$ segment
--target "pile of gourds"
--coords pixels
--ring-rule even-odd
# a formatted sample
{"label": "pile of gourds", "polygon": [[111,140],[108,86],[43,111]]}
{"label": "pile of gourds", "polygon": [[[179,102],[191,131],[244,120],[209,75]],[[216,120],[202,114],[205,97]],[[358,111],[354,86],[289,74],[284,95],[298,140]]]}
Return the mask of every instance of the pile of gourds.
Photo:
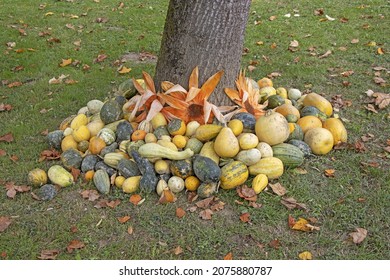
{"label": "pile of gourds", "polygon": [[60,164],[52,165],[47,173],[41,169],[33,169],[28,175],[29,183],[34,186],[42,186],[48,182],[63,187],[72,185],[74,180],[70,170],[79,169],[86,181],[92,181],[100,193],[107,194],[113,186],[119,188],[126,193],[141,191],[157,192],[160,196],[167,191],[173,194],[186,190],[196,191],[199,197],[209,197],[219,189],[233,189],[245,183],[250,176],[254,177],[251,184],[256,193],[260,193],[268,184],[269,179],[276,179],[282,175],[286,169],[300,166],[307,156],[327,154],[337,142],[347,142],[347,132],[341,120],[332,116],[333,110],[331,103],[319,94],[311,93],[304,95],[297,89],[273,88],[271,80],[264,78],[256,82],[259,86],[259,101],[267,105],[266,114],[256,119],[252,114],[245,112],[237,113],[225,124],[215,123],[201,124],[196,121],[185,122],[179,119],[166,120],[160,112],[149,122],[136,123],[129,121],[122,108],[127,99],[122,96],[117,96],[106,101],[92,100],[75,115],[64,120],[58,129],[49,133],[47,139],[49,146],[62,151]]}

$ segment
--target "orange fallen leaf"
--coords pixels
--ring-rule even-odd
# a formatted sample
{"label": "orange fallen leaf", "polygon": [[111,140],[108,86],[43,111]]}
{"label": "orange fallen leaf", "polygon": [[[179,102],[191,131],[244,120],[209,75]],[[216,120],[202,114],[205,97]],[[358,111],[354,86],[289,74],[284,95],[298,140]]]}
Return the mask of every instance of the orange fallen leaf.
{"label": "orange fallen leaf", "polygon": [[185,210],[179,207],[177,208],[176,209],[176,217],[180,218],[179,219],[185,216],[186,214]]}
{"label": "orange fallen leaf", "polygon": [[71,225],[70,231],[71,233],[75,233],[78,232],[78,228],[77,227],[73,225],[72,227]]}
{"label": "orange fallen leaf", "polygon": [[11,161],[16,162],[19,160],[19,157],[15,155],[12,155],[9,157]]}
{"label": "orange fallen leaf", "polygon": [[325,176],[328,177],[335,177],[334,172],[335,174],[335,170],[333,169],[326,169],[324,172]]}
{"label": "orange fallen leaf", "polygon": [[81,173],[81,170],[73,167],[71,169],[71,173],[75,182],[77,182],[78,179]]}
{"label": "orange fallen leaf", "polygon": [[129,219],[130,221],[130,216],[125,216],[121,217],[118,217],[117,220],[122,224],[126,223]]}
{"label": "orange fallen leaf", "polygon": [[4,232],[9,226],[12,222],[11,218],[6,216],[0,216],[0,232]]}
{"label": "orange fallen leaf", "polygon": [[85,190],[81,192],[80,191],[81,196],[85,199],[88,199],[90,201],[94,201],[98,199],[99,199],[100,196],[98,192],[96,191],[98,190]]}
{"label": "orange fallen leaf", "polygon": [[142,199],[142,197],[138,194],[134,194],[130,196],[129,201],[134,205],[138,205],[138,204]]}
{"label": "orange fallen leaf", "polygon": [[312,254],[310,252],[306,251],[303,252],[298,255],[299,259],[304,260],[312,260]]}
{"label": "orange fallen leaf", "polygon": [[0,136],[0,142],[5,142],[9,143],[14,141],[14,137],[13,137],[12,133],[7,133],[7,134]]}
{"label": "orange fallen leaf", "polygon": [[290,215],[288,217],[288,224],[289,228],[292,228],[295,224],[296,222],[294,218]]}
{"label": "orange fallen leaf", "polygon": [[240,215],[240,220],[245,223],[249,223],[250,221],[250,214],[247,212]]}
{"label": "orange fallen leaf", "polygon": [[275,249],[279,249],[279,248],[281,245],[279,240],[277,239],[275,239],[271,241],[270,240],[269,245],[270,247]]}
{"label": "orange fallen leaf", "polygon": [[73,61],[72,58],[68,58],[70,59],[62,59],[62,61],[59,65],[60,67],[64,67],[70,65],[72,62]]}
{"label": "orange fallen leaf", "polygon": [[383,49],[383,47],[382,49],[381,47],[377,49],[377,54],[382,55],[385,53]]}
{"label": "orange fallen leaf", "polygon": [[233,256],[232,252],[227,253],[224,257],[223,260],[233,260]]}
{"label": "orange fallen leaf", "polygon": [[129,226],[127,230],[127,233],[130,235],[132,235],[134,231],[132,226]]}
{"label": "orange fallen leaf", "polygon": [[117,207],[121,202],[121,200],[119,199],[115,200],[114,200],[106,203],[107,206],[113,209]]}
{"label": "orange fallen leaf", "polygon": [[315,230],[320,230],[320,228],[312,225],[305,219],[303,218],[299,218],[297,222],[293,225],[292,229],[296,230],[303,231],[307,232]]}
{"label": "orange fallen leaf", "polygon": [[210,196],[212,197],[206,198],[204,199],[195,203],[196,206],[200,208],[206,209],[206,208],[210,207],[212,200],[213,202],[214,196]]}
{"label": "orange fallen leaf", "polygon": [[66,247],[68,253],[72,253],[74,250],[75,249],[81,249],[85,247],[85,244],[82,242],[78,240],[72,240],[67,247],[67,249]]}
{"label": "orange fallen leaf", "polygon": [[179,254],[183,253],[183,248],[182,250],[181,246],[177,246],[173,251],[175,255],[179,255]]}
{"label": "orange fallen leaf", "polygon": [[353,243],[358,244],[359,244],[364,241],[364,240],[367,236],[368,231],[366,229],[362,228],[356,228],[356,231],[349,234],[349,235],[352,239]]}
{"label": "orange fallen leaf", "polygon": [[0,157],[3,156],[5,156],[7,154],[5,150],[1,149],[0,150]]}

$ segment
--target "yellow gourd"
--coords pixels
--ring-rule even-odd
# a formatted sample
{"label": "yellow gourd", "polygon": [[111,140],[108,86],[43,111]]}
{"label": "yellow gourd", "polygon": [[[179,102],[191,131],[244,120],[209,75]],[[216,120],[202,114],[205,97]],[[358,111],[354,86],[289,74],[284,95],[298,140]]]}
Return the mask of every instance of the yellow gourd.
{"label": "yellow gourd", "polygon": [[268,177],[264,174],[259,174],[253,179],[252,183],[252,187],[254,190],[256,194],[258,194],[265,189],[268,184]]}
{"label": "yellow gourd", "polygon": [[250,175],[252,175],[265,174],[268,178],[269,179],[274,179],[278,178],[283,175],[284,169],[283,162],[279,159],[275,157],[266,157],[268,158],[263,158],[259,160],[256,164],[249,166],[249,171]]}
{"label": "yellow gourd", "polygon": [[255,125],[255,131],[258,138],[260,142],[265,142],[270,145],[275,145],[283,142],[288,139],[289,134],[289,130],[288,123],[284,116],[276,112],[268,111],[265,115],[258,118]]}
{"label": "yellow gourd", "polygon": [[322,121],[318,118],[315,116],[310,115],[300,118],[297,122],[297,123],[302,129],[303,133],[306,133],[309,129],[317,127],[322,127]]}
{"label": "yellow gourd", "polygon": [[91,135],[89,130],[86,125],[81,125],[81,126],[73,130],[72,135],[74,139],[76,142],[87,141],[90,139]]}
{"label": "yellow gourd", "polygon": [[238,119],[233,119],[228,123],[228,127],[232,130],[235,136],[239,136],[243,131],[244,127],[242,121]]}
{"label": "yellow gourd", "polygon": [[201,125],[197,128],[195,132],[194,137],[203,142],[209,141],[217,136],[220,131],[221,131],[222,127],[222,126],[214,124],[204,124],[206,125]]}
{"label": "yellow gourd", "polygon": [[72,121],[70,127],[74,130],[78,128],[83,125],[87,125],[88,123],[88,119],[86,115],[84,114],[78,114]]}
{"label": "yellow gourd", "polygon": [[305,98],[303,100],[303,105],[306,106],[313,106],[317,108],[324,113],[329,117],[332,115],[333,111],[333,109],[331,103],[326,99],[320,95],[316,93],[312,92],[312,93],[307,94]]}
{"label": "yellow gourd", "polygon": [[329,118],[323,122],[323,127],[331,132],[334,140],[334,145],[338,144],[340,142],[347,142],[347,131],[340,119],[334,118]]}
{"label": "yellow gourd", "polygon": [[61,150],[64,151],[68,150],[69,149],[76,149],[77,151],[77,143],[74,139],[72,135],[68,135],[62,139],[61,146]]}
{"label": "yellow gourd", "polygon": [[236,156],[240,149],[239,141],[238,140],[232,131],[229,127],[224,127],[219,133],[214,142],[214,149],[217,155],[224,158],[232,158],[232,157]]}
{"label": "yellow gourd", "polygon": [[246,150],[254,148],[258,145],[259,141],[257,136],[255,134],[251,133],[241,133],[238,138],[239,141],[239,145],[241,149]]}
{"label": "yellow gourd", "polygon": [[134,177],[130,177],[123,181],[122,188],[123,192],[127,193],[131,193],[136,192],[139,188],[141,177],[142,176],[132,176]]}
{"label": "yellow gourd", "polygon": [[173,160],[180,160],[189,158],[193,156],[193,151],[189,149],[185,149],[184,151],[179,151],[181,152],[170,150],[172,149],[167,148],[155,143],[148,143],[141,146],[138,151],[141,156],[143,157],[150,158],[159,158],[157,157],[165,158]]}
{"label": "yellow gourd", "polygon": [[304,137],[304,142],[306,142],[309,146],[314,154],[319,155],[327,154],[327,153],[331,151],[333,147],[334,141],[332,133],[328,130],[324,128],[320,127],[321,128],[313,128],[307,131]]}

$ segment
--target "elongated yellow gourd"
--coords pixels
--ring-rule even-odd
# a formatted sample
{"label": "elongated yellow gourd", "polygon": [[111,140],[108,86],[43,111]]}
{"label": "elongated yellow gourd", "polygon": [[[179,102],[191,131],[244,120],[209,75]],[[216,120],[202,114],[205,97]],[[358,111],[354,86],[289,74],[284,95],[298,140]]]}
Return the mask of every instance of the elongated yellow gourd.
{"label": "elongated yellow gourd", "polygon": [[155,143],[148,143],[146,144],[141,146],[138,151],[139,153],[142,157],[151,158],[155,158],[159,157],[174,160],[180,160],[187,159],[193,156],[194,152],[190,149],[186,149],[183,151],[174,151],[168,148],[167,148]]}

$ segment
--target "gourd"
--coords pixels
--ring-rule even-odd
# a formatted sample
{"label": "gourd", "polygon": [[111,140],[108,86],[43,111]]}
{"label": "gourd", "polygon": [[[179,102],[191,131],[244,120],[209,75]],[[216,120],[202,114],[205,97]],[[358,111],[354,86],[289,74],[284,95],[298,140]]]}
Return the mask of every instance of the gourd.
{"label": "gourd", "polygon": [[231,158],[235,156],[236,156],[240,149],[239,141],[238,140],[229,127],[224,127],[219,133],[214,142],[214,150],[218,156],[226,158]]}
{"label": "gourd", "polygon": [[283,175],[284,169],[283,162],[279,159],[275,157],[269,157],[265,158],[262,158],[255,164],[248,167],[250,175],[252,175],[265,174],[268,178],[269,179],[274,179],[278,178]]}
{"label": "gourd", "polygon": [[291,100],[298,100],[302,95],[301,91],[299,89],[291,88],[288,91],[288,98]]}
{"label": "gourd", "polygon": [[263,103],[271,96],[276,95],[276,90],[275,88],[271,86],[267,86],[267,87],[260,88],[259,93],[260,98],[259,99],[259,103]]}
{"label": "gourd", "polygon": [[273,155],[272,147],[268,144],[264,142],[260,142],[257,146],[256,148],[260,151],[262,159],[263,158],[272,157]]}
{"label": "gourd", "polygon": [[188,191],[196,191],[200,185],[201,183],[199,179],[195,176],[190,176],[185,179],[185,186]]}
{"label": "gourd", "polygon": [[145,140],[144,138],[145,143],[157,143],[157,137],[152,133],[147,133],[145,136]]}
{"label": "gourd", "polygon": [[160,179],[158,182],[156,189],[157,194],[158,194],[160,197],[163,191],[168,189],[168,185],[166,181],[164,179]]}
{"label": "gourd", "polygon": [[154,129],[153,133],[156,137],[158,139],[162,139],[160,138],[164,135],[168,135],[169,137],[169,133],[166,126],[164,125],[165,126],[160,126]]}
{"label": "gourd", "polygon": [[152,118],[151,123],[152,127],[154,130],[158,127],[161,126],[165,126],[167,125],[167,121],[163,114],[160,112],[159,112]]}
{"label": "gourd", "polygon": [[69,149],[77,149],[77,142],[74,140],[72,135],[68,135],[63,138],[61,142],[61,149],[63,152]]}
{"label": "gourd", "polygon": [[335,145],[341,142],[347,142],[348,137],[347,136],[347,131],[340,119],[334,118],[329,118],[323,123],[323,127],[331,132],[334,140],[334,145]]}
{"label": "gourd", "polygon": [[126,157],[124,153],[120,152],[113,152],[105,154],[103,159],[104,163],[111,167],[115,168],[116,169],[120,160],[125,158]]}
{"label": "gourd", "polygon": [[302,129],[299,125],[299,124],[294,123],[290,123],[288,124],[290,133],[288,139],[287,137],[287,141],[294,139],[299,140],[303,140],[304,134],[303,130]]}
{"label": "gourd", "polygon": [[116,170],[113,168],[109,166],[102,161],[98,161],[95,166],[95,171],[100,170],[104,170],[110,177],[116,173]]}
{"label": "gourd", "polygon": [[206,142],[214,138],[218,135],[222,128],[222,126],[214,124],[203,124],[205,125],[200,125],[196,130],[194,136],[194,137],[203,142]]}
{"label": "gourd", "polygon": [[46,137],[49,147],[51,147],[58,150],[61,148],[61,142],[64,136],[64,134],[62,130],[54,130],[56,131],[49,132],[47,136]]}
{"label": "gourd", "polygon": [[184,121],[180,119],[173,119],[168,123],[167,128],[168,132],[173,136],[178,135],[184,135],[186,131],[186,125]]}
{"label": "gourd", "polygon": [[122,185],[122,191],[126,193],[131,193],[135,192],[139,189],[140,185],[141,176],[133,176],[124,180],[123,184]]}
{"label": "gourd", "polygon": [[192,137],[195,133],[197,129],[198,129],[200,125],[199,122],[195,121],[192,121],[187,124],[185,136],[190,137]]}
{"label": "gourd", "polygon": [[100,117],[102,121],[106,124],[108,124],[114,122],[123,118],[123,112],[122,108],[118,102],[114,100],[108,100],[108,101],[104,103],[100,110]]}
{"label": "gourd", "polygon": [[133,134],[133,129],[131,125],[128,121],[123,121],[118,124],[116,131],[116,140],[119,144],[122,141],[126,140],[130,140],[131,136],[132,132]]}
{"label": "gourd", "polygon": [[181,192],[184,188],[185,187],[185,183],[183,179],[177,176],[172,176],[168,181],[168,187],[173,193],[177,193]]}
{"label": "gourd", "polygon": [[146,136],[147,132],[144,130],[143,130],[138,129],[134,131],[131,136],[131,140],[134,141],[144,140]]}
{"label": "gourd", "polygon": [[255,128],[256,134],[260,142],[265,142],[272,146],[284,142],[288,138],[289,134],[289,130],[288,123],[284,116],[276,112],[267,111],[266,115],[259,117],[256,123]]}
{"label": "gourd", "polygon": [[91,154],[95,154],[96,155],[100,153],[106,146],[106,145],[105,141],[101,138],[99,137],[95,137],[95,136],[91,138],[89,142],[89,148],[88,148]]}
{"label": "gourd", "polygon": [[254,115],[244,112],[243,112],[235,114],[232,118],[233,119],[231,120],[236,119],[240,120],[243,124],[244,129],[242,130],[245,132],[254,132],[255,128],[256,120],[254,116]]}
{"label": "gourd", "polygon": [[228,126],[232,131],[233,133],[236,137],[240,135],[243,132],[244,126],[241,120],[237,119],[231,119],[233,120],[229,121]]}
{"label": "gourd", "polygon": [[81,125],[81,126],[73,130],[72,134],[73,138],[76,142],[80,142],[85,140],[89,140],[91,136],[90,132],[87,127],[86,125]]}
{"label": "gourd", "polygon": [[239,145],[242,150],[246,150],[254,148],[258,145],[259,141],[256,135],[252,133],[243,133],[238,136],[239,144]]}
{"label": "gourd", "polygon": [[160,159],[161,160],[157,160],[154,164],[154,168],[157,174],[161,174],[159,175],[165,174],[169,174],[170,172],[170,167],[168,161]]}
{"label": "gourd", "polygon": [[293,139],[289,141],[288,140],[288,144],[291,144],[297,147],[298,148],[303,152],[304,156],[304,157],[308,157],[312,155],[312,151],[308,144],[303,141],[294,139]]}
{"label": "gourd", "polygon": [[91,154],[86,156],[85,156],[82,161],[81,166],[81,171],[85,173],[86,172],[90,170],[93,170],[96,164],[99,160],[99,157],[95,155]]}
{"label": "gourd", "polygon": [[297,124],[301,127],[304,134],[310,129],[313,128],[318,127],[322,127],[322,121],[318,118],[314,116],[309,115],[301,118],[297,121]]}
{"label": "gourd", "polygon": [[207,198],[214,194],[217,190],[217,183],[215,182],[205,182],[201,183],[197,190],[197,195],[201,198]]}
{"label": "gourd", "polygon": [[104,194],[108,194],[110,189],[110,181],[108,173],[104,170],[101,169],[96,171],[93,177],[93,181],[95,186],[100,193]]}
{"label": "gourd", "polygon": [[48,173],[48,177],[50,181],[54,184],[58,185],[61,187],[66,187],[70,186],[74,183],[74,179],[71,173],[70,173],[60,165],[54,165],[49,168]]}
{"label": "gourd", "polygon": [[69,127],[70,128],[71,123],[76,116],[77,115],[73,115],[69,116],[62,121],[59,126],[59,129],[64,131],[65,129]]}
{"label": "gourd", "polygon": [[332,105],[331,104],[327,99],[316,93],[312,92],[312,93],[307,94],[305,98],[303,100],[303,105],[306,106],[313,106],[317,108],[322,112],[324,113],[329,117],[332,115],[333,111]]}
{"label": "gourd", "polygon": [[90,100],[87,104],[87,107],[90,114],[95,114],[99,113],[104,104],[102,101],[95,99],[94,100]]}
{"label": "gourd", "polygon": [[83,153],[87,152],[87,151],[89,147],[89,141],[85,140],[84,140],[80,142],[79,142],[77,146],[77,150],[78,150]]}
{"label": "gourd", "polygon": [[199,151],[199,155],[210,158],[211,159],[218,165],[220,160],[220,158],[216,153],[214,149],[214,143],[213,141],[209,141],[204,144],[200,152]]}
{"label": "gourd", "polygon": [[154,158],[158,157],[165,158],[173,160],[177,160],[186,159],[191,157],[195,154],[194,153],[193,151],[189,149],[185,149],[184,151],[174,151],[168,148],[162,146],[155,143],[148,143],[146,144],[141,146],[138,150],[139,154],[143,157],[150,158]]}
{"label": "gourd", "polygon": [[107,146],[111,144],[115,141],[116,137],[115,132],[112,130],[108,128],[102,128],[97,135],[97,137],[103,139]]}
{"label": "gourd", "polygon": [[320,127],[318,128],[313,128],[307,131],[305,135],[304,140],[310,147],[313,153],[317,155],[321,155],[326,154],[333,148],[334,141],[332,133],[328,130],[324,128]]}
{"label": "gourd", "polygon": [[280,159],[283,163],[284,167],[294,168],[295,167],[299,166],[303,163],[304,159],[304,155],[302,151],[297,147],[291,144],[286,143],[283,143],[272,146],[273,152],[273,156]]}
{"label": "gourd", "polygon": [[259,88],[270,87],[274,86],[273,85],[273,83],[271,79],[266,77],[264,77],[257,81],[257,83]]}
{"label": "gourd", "polygon": [[86,115],[84,114],[79,114],[71,121],[70,126],[73,130],[74,130],[78,128],[83,125],[87,125],[88,123],[88,119]]}
{"label": "gourd", "polygon": [[118,188],[122,188],[123,184],[126,179],[124,176],[118,175],[120,176],[116,176],[114,181],[114,185]]}
{"label": "gourd", "polygon": [[57,194],[57,190],[55,186],[51,184],[45,184],[39,189],[37,194],[40,199],[43,200],[50,200],[54,198]]}
{"label": "gourd", "polygon": [[285,117],[288,115],[295,115],[299,120],[300,116],[300,113],[298,109],[292,105],[290,104],[284,104],[279,106],[274,110],[279,113]]}
{"label": "gourd", "polygon": [[144,120],[140,122],[138,126],[138,130],[142,130],[146,132],[146,133],[150,133],[154,130],[153,129],[151,122],[147,120]]}
{"label": "gourd", "polygon": [[30,185],[33,187],[39,187],[46,184],[48,179],[46,172],[42,169],[38,168],[32,169],[34,170],[29,171],[27,179],[29,185]]}
{"label": "gourd", "polygon": [[157,141],[157,144],[161,146],[169,149],[173,151],[178,151],[178,150],[177,146],[170,141],[168,140],[167,140],[162,139]]}
{"label": "gourd", "polygon": [[134,161],[125,158],[121,158],[117,164],[117,169],[119,173],[120,174],[124,177],[126,178],[140,175],[140,173],[139,169],[137,165]]}
{"label": "gourd", "polygon": [[[159,179],[157,177],[155,173],[153,164],[147,160],[148,159],[142,157],[138,151],[132,150],[131,152],[131,156],[135,161],[142,175],[142,177],[140,181],[140,189],[146,191],[151,192],[156,190],[157,184]],[[155,145],[159,146],[158,145],[153,143],[149,143]],[[150,144],[146,144],[144,145],[148,145]]]}
{"label": "gourd", "polygon": [[268,183],[268,177],[264,174],[259,174],[257,175],[256,175],[252,182],[252,187],[256,194],[258,194],[264,190],[267,187]]}
{"label": "gourd", "polygon": [[186,149],[190,149],[196,154],[200,153],[201,150],[203,146],[203,143],[199,140],[196,138],[190,138],[187,142],[185,148]]}
{"label": "gourd", "polygon": [[261,152],[256,148],[252,148],[254,149],[244,150],[240,151],[235,158],[237,160],[244,163],[247,166],[253,165],[261,159]]}
{"label": "gourd", "polygon": [[318,117],[321,121],[325,121],[327,119],[327,115],[319,110],[319,109],[313,106],[304,106],[300,111],[301,117],[307,116],[311,115],[312,116]]}
{"label": "gourd", "polygon": [[100,120],[96,120],[89,122],[87,125],[87,127],[90,132],[90,136],[92,137],[97,135],[100,130],[104,127],[104,123]]}
{"label": "gourd", "polygon": [[186,146],[188,138],[184,137],[186,136],[180,135],[175,135],[172,140],[172,142],[178,149],[182,149]]}
{"label": "gourd", "polygon": [[170,163],[170,170],[173,175],[179,177],[183,179],[185,179],[190,176],[194,174],[193,172],[192,163],[191,159],[186,159],[184,160],[172,160]]}
{"label": "gourd", "polygon": [[232,189],[244,183],[247,179],[249,175],[248,169],[247,167],[243,162],[239,161],[232,161],[221,168],[221,177],[220,175],[221,187],[223,189]]}
{"label": "gourd", "polygon": [[75,149],[68,149],[61,154],[61,161],[63,165],[66,169],[71,170],[72,168],[79,169],[80,169],[82,161],[83,160],[81,155],[79,151]]}
{"label": "gourd", "polygon": [[219,166],[211,159],[207,157],[196,155],[195,157],[194,155],[193,165],[193,169],[196,177],[200,179],[203,182],[218,182],[220,178],[221,172],[221,170]]}
{"label": "gourd", "polygon": [[283,97],[281,98],[287,99],[288,97],[288,93],[286,89],[287,88],[282,87],[278,87],[277,89],[276,87],[276,93],[277,95]]}
{"label": "gourd", "polygon": [[268,103],[267,108],[272,109],[273,109],[285,103],[285,99],[281,96],[277,95],[273,95],[268,97]]}

